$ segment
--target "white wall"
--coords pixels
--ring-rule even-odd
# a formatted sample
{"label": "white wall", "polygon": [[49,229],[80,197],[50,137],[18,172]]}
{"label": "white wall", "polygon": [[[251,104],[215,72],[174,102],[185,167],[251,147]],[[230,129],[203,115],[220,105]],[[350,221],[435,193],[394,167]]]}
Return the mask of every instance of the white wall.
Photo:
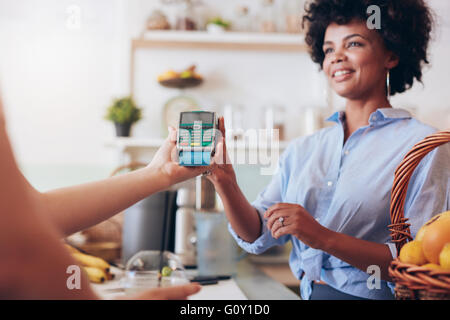
{"label": "white wall", "polygon": [[119,44],[120,26],[115,22],[121,20],[120,1],[103,0],[89,1],[76,1],[82,9],[83,18],[80,30],[69,30],[66,26],[67,14],[65,10],[74,1],[50,0],[39,1],[27,0],[12,1],[2,0],[0,4],[0,36],[2,47],[0,54],[0,66],[1,84],[7,110],[9,131],[19,160],[24,163],[103,163],[109,159],[103,151],[103,140],[110,133],[110,128],[102,119],[105,108],[111,98],[121,90],[119,66],[123,63],[117,49]]}
{"label": "white wall", "polygon": [[430,65],[423,68],[423,84],[415,83],[412,89],[398,96],[393,98],[393,104],[409,106],[416,110],[417,115],[421,120],[441,129],[450,128],[450,94],[448,77],[450,70],[450,62],[448,58],[450,53],[450,1],[442,0],[429,0],[430,5],[436,14],[436,28],[433,33],[433,39],[429,51]]}
{"label": "white wall", "polygon": [[[106,140],[114,135],[112,124],[103,120],[104,111],[113,98],[128,93],[129,40],[139,35],[151,10],[159,5],[158,0],[0,0],[0,84],[6,105],[9,131],[19,160],[24,166],[76,165],[113,167],[115,159],[113,151],[104,146]],[[140,51],[137,56],[136,99],[144,109],[144,119],[134,127],[134,135],[144,137],[161,136],[161,111],[163,103],[175,93],[157,85],[155,79],[157,74],[169,68],[183,68],[195,62],[207,81],[203,86],[189,92],[204,105],[218,108],[228,102],[242,104],[248,109],[248,126],[258,126],[257,117],[251,116],[259,113],[263,104],[274,102],[283,104],[289,108],[291,114],[288,132],[291,137],[296,134],[295,121],[300,107],[306,105],[322,105],[324,101],[324,89],[316,68],[306,54],[232,52],[172,51]],[[413,90],[393,99],[395,106],[417,107],[417,114],[424,120],[439,127],[450,126],[450,91],[447,84],[450,65],[448,58],[450,51],[450,23],[445,14],[450,12],[449,2],[445,0],[429,1],[442,18],[437,40],[432,47],[431,68],[424,73],[425,87],[416,84]],[[231,1],[209,0],[205,2],[226,18],[231,18],[237,3],[248,3],[252,14],[257,14],[256,1]],[[81,29],[72,30],[67,27],[69,6],[75,4],[81,8]]]}
{"label": "white wall", "polygon": [[[324,81],[316,71],[318,67],[313,64],[305,53],[281,53],[253,51],[177,50],[155,49],[151,50],[140,50],[136,55],[135,97],[138,103],[144,107],[144,120],[134,127],[133,135],[159,137],[166,131],[161,120],[163,107],[167,100],[179,94],[176,90],[162,88],[156,81],[156,76],[169,69],[181,70],[194,63],[207,81],[200,87],[183,92],[196,99],[202,108],[221,112],[223,106],[227,104],[242,105],[246,111],[245,115],[247,128],[257,128],[261,126],[261,111],[263,107],[272,104],[285,106],[289,113],[287,119],[293,119],[292,114],[298,116],[299,109],[306,106],[325,106]],[[196,14],[201,17],[213,16],[219,12],[225,19],[233,19],[237,4],[245,4],[249,6],[252,21],[258,21],[259,6],[257,1],[228,1],[210,0],[203,2],[207,5],[196,7]],[[136,0],[129,2],[126,26],[130,35],[140,35],[149,13],[156,9],[161,9],[159,1]],[[162,8],[173,25],[177,10],[175,6],[166,6]],[[286,127],[290,138],[299,134],[294,120]],[[282,2],[278,1],[276,9],[279,12],[283,10]],[[129,50],[123,54],[129,59]]]}

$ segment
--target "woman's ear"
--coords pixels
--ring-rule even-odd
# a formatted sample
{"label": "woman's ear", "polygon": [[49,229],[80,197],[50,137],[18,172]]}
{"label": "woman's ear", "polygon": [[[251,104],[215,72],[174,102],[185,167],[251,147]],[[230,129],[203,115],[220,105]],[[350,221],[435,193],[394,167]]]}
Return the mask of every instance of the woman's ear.
{"label": "woman's ear", "polygon": [[392,52],[388,51],[388,55],[386,63],[386,68],[390,70],[396,67],[399,63],[399,59],[397,55]]}

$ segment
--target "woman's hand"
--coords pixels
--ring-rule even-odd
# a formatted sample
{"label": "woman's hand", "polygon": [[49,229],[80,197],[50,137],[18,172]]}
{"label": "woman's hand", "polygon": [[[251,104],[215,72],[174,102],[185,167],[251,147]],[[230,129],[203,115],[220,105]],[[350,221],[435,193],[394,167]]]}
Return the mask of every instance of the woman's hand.
{"label": "woman's hand", "polygon": [[220,132],[219,138],[216,147],[216,152],[212,160],[212,164],[207,168],[208,172],[207,178],[213,183],[216,188],[220,188],[223,184],[227,184],[231,182],[235,182],[236,178],[234,170],[230,160],[227,153],[225,138],[225,131],[224,118],[220,116],[219,121],[219,126],[218,128]]}
{"label": "woman's hand", "polygon": [[150,170],[155,170],[161,174],[163,179],[167,179],[168,186],[193,178],[206,171],[205,167],[197,166],[199,167],[187,167],[179,165],[176,145],[177,133],[176,129],[172,127],[169,127],[169,135],[155,155],[150,164],[146,167]]}
{"label": "woman's hand", "polygon": [[169,135],[162,146],[157,152],[150,163],[147,168],[151,170],[157,170],[164,177],[168,179],[168,184],[171,185],[197,176],[203,173],[208,172],[207,178],[215,185],[216,189],[222,185],[236,180],[235,175],[230,159],[227,156],[225,140],[225,129],[223,116],[219,120],[219,129],[221,134],[216,145],[216,152],[212,159],[210,166],[183,167],[178,164],[178,158],[176,145],[177,133],[175,128],[169,127]]}
{"label": "woman's hand", "polygon": [[[325,234],[328,230],[317,222],[306,209],[299,205],[286,203],[279,203],[272,206],[265,212],[264,217],[267,221],[267,227],[271,232],[272,236],[277,239],[285,235],[291,234],[307,245],[313,248],[319,249],[323,248],[324,242],[326,238]],[[283,222],[278,221],[283,217]]]}
{"label": "woman's hand", "polygon": [[192,283],[187,285],[162,288],[157,288],[146,291],[138,295],[133,296],[129,297],[122,297],[119,299],[142,300],[186,300],[188,296],[192,295],[200,291],[201,287],[199,284]]}

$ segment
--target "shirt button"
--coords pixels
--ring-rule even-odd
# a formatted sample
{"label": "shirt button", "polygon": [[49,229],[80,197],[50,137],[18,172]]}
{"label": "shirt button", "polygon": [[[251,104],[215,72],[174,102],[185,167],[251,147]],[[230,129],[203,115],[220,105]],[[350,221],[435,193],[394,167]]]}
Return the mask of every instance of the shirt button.
{"label": "shirt button", "polygon": [[350,154],[349,153],[349,151],[347,150],[343,153],[346,155]]}
{"label": "shirt button", "polygon": [[330,188],[333,184],[333,182],[332,181],[328,181],[327,184]]}
{"label": "shirt button", "polygon": [[374,121],[378,120],[377,119],[377,116],[373,116],[372,119]]}

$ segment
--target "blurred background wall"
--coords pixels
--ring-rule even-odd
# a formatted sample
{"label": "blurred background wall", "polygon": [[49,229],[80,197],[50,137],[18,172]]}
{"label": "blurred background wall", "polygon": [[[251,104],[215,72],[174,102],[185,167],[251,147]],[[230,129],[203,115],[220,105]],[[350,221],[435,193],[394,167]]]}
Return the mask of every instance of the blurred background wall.
{"label": "blurred background wall", "polygon": [[[0,0],[0,86],[5,104],[9,131],[18,161],[32,184],[42,191],[62,186],[85,182],[106,177],[117,164],[115,149],[106,146],[106,141],[114,137],[113,125],[102,118],[113,98],[129,94],[130,43],[132,38],[139,37],[151,12],[163,8],[169,16],[176,9],[172,6],[162,6],[160,0]],[[247,128],[258,128],[261,123],[261,109],[268,104],[283,105],[287,111],[287,138],[291,139],[299,135],[298,120],[304,107],[312,107],[332,112],[343,107],[343,101],[334,95],[332,110],[327,110],[326,82],[306,53],[236,51],[174,50],[139,51],[136,56],[136,101],[144,110],[144,117],[133,129],[133,137],[162,138],[164,130],[161,123],[163,103],[175,93],[159,86],[156,81],[156,75],[171,68],[180,70],[194,63],[205,79],[204,85],[189,92],[203,107],[220,112],[225,104],[243,105]],[[438,16],[437,27],[430,51],[431,65],[425,68],[423,84],[415,83],[413,89],[393,99],[393,106],[410,109],[420,120],[442,129],[450,126],[450,91],[447,84],[450,70],[450,2],[445,0],[428,0]],[[259,1],[243,0],[204,0],[201,9],[204,16],[218,14],[227,19],[233,19],[238,5],[247,5],[253,18],[257,19],[260,12]],[[269,180],[269,176],[260,176],[257,166],[244,166],[237,168],[239,180],[248,196],[252,199]],[[75,24],[71,21],[74,9],[80,10],[79,19]],[[275,2],[276,10],[284,10],[283,0]]]}

